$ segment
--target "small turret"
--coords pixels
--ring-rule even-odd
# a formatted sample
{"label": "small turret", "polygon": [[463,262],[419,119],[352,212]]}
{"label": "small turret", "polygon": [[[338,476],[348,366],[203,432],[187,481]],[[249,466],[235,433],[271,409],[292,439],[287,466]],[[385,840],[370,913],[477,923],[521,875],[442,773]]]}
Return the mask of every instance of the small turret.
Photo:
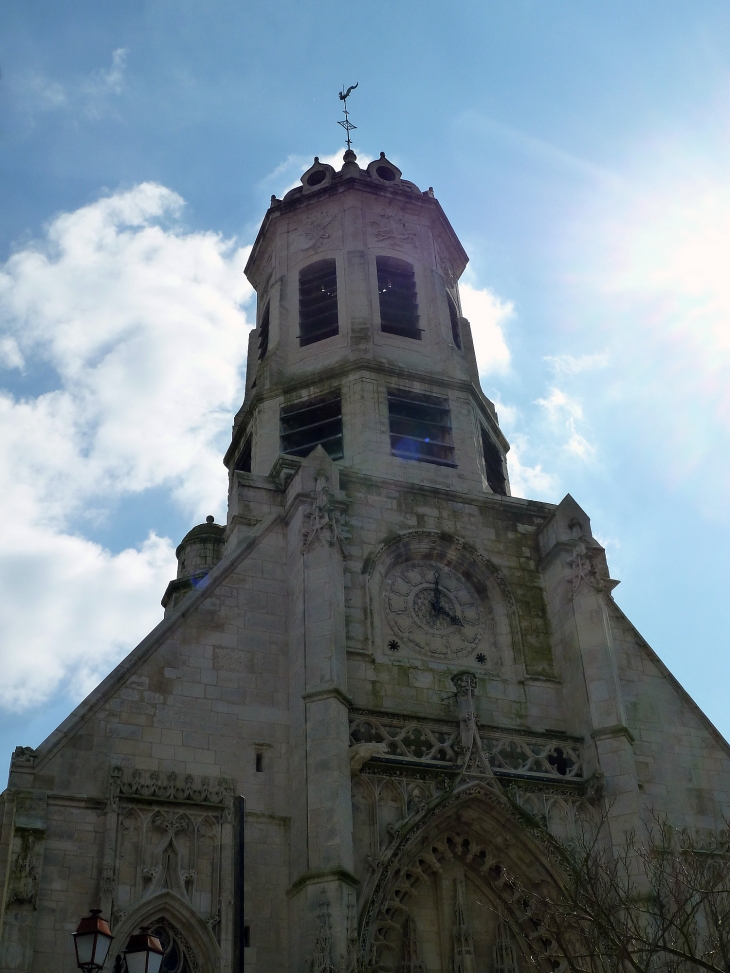
{"label": "small turret", "polygon": [[215,523],[213,516],[209,515],[204,523],[193,528],[185,536],[176,550],[178,565],[177,579],[169,583],[161,602],[166,614],[190,591],[204,580],[210,571],[220,560],[223,554],[225,527]]}

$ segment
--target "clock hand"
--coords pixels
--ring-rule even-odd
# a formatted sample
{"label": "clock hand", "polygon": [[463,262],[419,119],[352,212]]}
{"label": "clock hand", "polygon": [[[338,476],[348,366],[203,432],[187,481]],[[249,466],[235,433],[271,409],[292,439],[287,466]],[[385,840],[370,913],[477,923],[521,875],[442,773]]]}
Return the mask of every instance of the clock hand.
{"label": "clock hand", "polygon": [[440,607],[438,613],[446,616],[453,624],[458,626],[463,627],[463,622],[458,616],[453,614],[449,612],[446,608]]}
{"label": "clock hand", "polygon": [[442,612],[440,588],[439,585],[440,576],[438,571],[434,571],[434,597],[430,602],[430,604],[435,613],[438,614]]}

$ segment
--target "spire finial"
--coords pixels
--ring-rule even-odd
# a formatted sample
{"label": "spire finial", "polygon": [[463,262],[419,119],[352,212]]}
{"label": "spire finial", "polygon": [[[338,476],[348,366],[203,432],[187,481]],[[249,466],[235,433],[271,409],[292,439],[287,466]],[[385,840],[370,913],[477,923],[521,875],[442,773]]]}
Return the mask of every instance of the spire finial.
{"label": "spire finial", "polygon": [[339,93],[339,97],[343,102],[343,111],[345,116],[344,120],[341,120],[337,123],[342,126],[346,132],[346,143],[348,152],[352,150],[350,135],[350,131],[357,128],[349,121],[347,105],[347,99],[353,90],[358,87],[359,82],[345,89],[343,84],[343,90]]}

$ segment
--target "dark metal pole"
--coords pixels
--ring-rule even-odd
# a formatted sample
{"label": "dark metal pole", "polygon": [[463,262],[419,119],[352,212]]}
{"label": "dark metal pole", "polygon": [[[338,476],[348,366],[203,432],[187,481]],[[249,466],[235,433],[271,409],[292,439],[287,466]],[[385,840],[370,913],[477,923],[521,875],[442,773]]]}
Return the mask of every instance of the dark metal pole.
{"label": "dark metal pole", "polygon": [[237,796],[234,801],[234,872],[233,879],[234,901],[234,912],[233,933],[234,937],[233,962],[234,973],[244,973],[244,959],[245,955],[244,938],[245,916],[244,873],[244,841],[245,799],[241,796]]}

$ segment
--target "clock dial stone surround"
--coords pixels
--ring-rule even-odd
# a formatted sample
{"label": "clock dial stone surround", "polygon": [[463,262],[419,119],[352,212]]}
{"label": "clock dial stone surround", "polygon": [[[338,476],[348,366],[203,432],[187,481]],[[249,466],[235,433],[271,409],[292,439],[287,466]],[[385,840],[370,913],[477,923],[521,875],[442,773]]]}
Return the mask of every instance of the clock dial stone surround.
{"label": "clock dial stone surround", "polygon": [[383,586],[383,606],[386,619],[393,633],[420,655],[445,661],[463,658],[475,652],[482,639],[484,628],[484,610],[479,597],[466,579],[453,569],[432,561],[415,560],[397,566],[390,571]]}

